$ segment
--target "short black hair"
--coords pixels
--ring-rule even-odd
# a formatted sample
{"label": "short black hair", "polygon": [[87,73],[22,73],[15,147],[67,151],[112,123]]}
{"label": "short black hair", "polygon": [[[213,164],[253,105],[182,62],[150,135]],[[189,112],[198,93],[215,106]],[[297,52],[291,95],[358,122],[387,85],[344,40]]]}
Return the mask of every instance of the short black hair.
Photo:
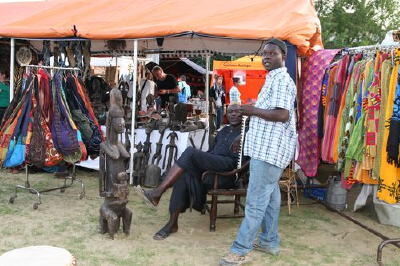
{"label": "short black hair", "polygon": [[9,71],[4,69],[0,69],[0,74],[3,74],[7,77],[5,78],[9,78]]}
{"label": "short black hair", "polygon": [[287,54],[287,47],[285,42],[279,39],[275,38],[270,38],[272,39],[267,40],[265,44],[265,45],[270,44],[272,44],[279,47],[283,55],[286,56]]}

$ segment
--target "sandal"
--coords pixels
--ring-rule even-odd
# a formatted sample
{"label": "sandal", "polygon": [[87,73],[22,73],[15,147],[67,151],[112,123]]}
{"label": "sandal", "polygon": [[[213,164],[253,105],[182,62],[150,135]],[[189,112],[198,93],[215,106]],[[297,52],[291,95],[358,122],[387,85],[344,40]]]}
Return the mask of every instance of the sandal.
{"label": "sandal", "polygon": [[158,232],[154,234],[153,239],[156,240],[163,240],[169,236],[170,234],[178,232],[177,231],[176,229],[175,231],[171,230],[168,231],[164,228],[163,228],[158,231]]}
{"label": "sandal", "polygon": [[164,231],[162,228],[161,230],[154,234],[153,239],[156,240],[164,240],[166,238],[170,235],[170,232]]}
{"label": "sandal", "polygon": [[157,206],[153,201],[152,202],[148,196],[148,194],[149,192],[144,190],[140,185],[133,187],[135,192],[141,196],[146,205],[150,207],[155,209]]}

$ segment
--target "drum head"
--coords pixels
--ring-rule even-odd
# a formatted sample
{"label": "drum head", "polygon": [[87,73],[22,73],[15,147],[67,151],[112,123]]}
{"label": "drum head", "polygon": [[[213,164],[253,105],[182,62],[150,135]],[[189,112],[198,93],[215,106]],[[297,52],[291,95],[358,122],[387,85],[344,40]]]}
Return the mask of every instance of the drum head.
{"label": "drum head", "polygon": [[56,247],[48,246],[30,246],[9,251],[0,256],[0,265],[14,266],[18,266],[22,265],[27,266],[73,266],[77,265],[75,259],[70,252],[65,249]]}

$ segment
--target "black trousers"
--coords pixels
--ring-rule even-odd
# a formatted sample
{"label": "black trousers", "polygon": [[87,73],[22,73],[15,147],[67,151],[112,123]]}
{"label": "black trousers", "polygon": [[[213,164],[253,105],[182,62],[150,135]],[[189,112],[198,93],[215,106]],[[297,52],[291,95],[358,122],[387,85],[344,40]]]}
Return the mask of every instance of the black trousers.
{"label": "black trousers", "polygon": [[[184,169],[184,173],[174,185],[170,201],[169,209],[170,213],[180,210],[182,212],[186,211],[187,208],[192,208],[199,211],[203,209],[206,199],[206,193],[212,186],[214,182],[213,177],[207,177],[203,182],[201,179],[202,173],[208,170],[219,172],[229,171],[235,168],[236,162],[234,158],[227,156],[217,155],[195,149],[191,147],[188,147],[177,161],[178,166]],[[227,189],[236,187],[234,177],[219,177],[219,187]]]}

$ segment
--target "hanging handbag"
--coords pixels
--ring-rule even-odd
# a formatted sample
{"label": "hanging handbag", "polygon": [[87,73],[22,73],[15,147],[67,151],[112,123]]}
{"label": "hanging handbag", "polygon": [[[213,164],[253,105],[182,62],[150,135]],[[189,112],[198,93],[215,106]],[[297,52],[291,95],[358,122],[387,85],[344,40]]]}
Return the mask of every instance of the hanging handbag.
{"label": "hanging handbag", "polygon": [[15,167],[20,165],[24,163],[25,159],[26,150],[26,146],[22,141],[22,137],[19,137],[17,141],[13,140],[11,140],[9,149],[8,151],[6,160],[4,162],[3,166],[8,168],[11,167]]}
{"label": "hanging handbag", "polygon": [[28,79],[30,82],[27,89],[23,91],[22,95],[18,99],[14,97],[15,103],[13,106],[10,105],[7,110],[8,114],[7,119],[3,119],[3,122],[0,129],[0,161],[4,162],[6,158],[8,151],[9,145],[18,124],[22,120],[18,119],[21,117],[26,101],[29,89],[33,84],[33,78],[29,77]]}
{"label": "hanging handbag", "polygon": [[76,131],[71,127],[69,120],[68,115],[62,100],[61,93],[61,76],[58,74],[56,74],[53,79],[52,86],[53,84],[53,94],[54,104],[53,108],[54,110],[54,114],[51,127],[52,129],[53,140],[56,148],[64,157],[69,155],[73,155],[80,151],[79,143],[78,143]]}
{"label": "hanging handbag", "polygon": [[35,86],[34,90],[35,90],[34,96],[32,98],[33,111],[34,111],[32,127],[32,131],[31,142],[28,149],[27,154],[27,160],[32,164],[40,168],[44,166],[46,154],[45,136],[41,121],[42,121],[42,110],[40,106],[38,101],[39,97],[38,98],[39,93],[38,92],[39,88]]}
{"label": "hanging handbag", "polygon": [[84,115],[80,109],[76,109],[71,111],[73,121],[74,121],[82,135],[83,140],[89,140],[91,137],[93,133],[92,129],[90,125],[90,120]]}
{"label": "hanging handbag", "polygon": [[31,93],[32,91],[30,86],[24,106],[23,111],[18,119],[18,123],[13,135],[13,138],[10,143],[6,158],[4,162],[4,167],[15,167],[20,165],[25,162],[26,154],[26,143],[28,136],[28,132],[29,124],[31,120],[31,110],[32,102],[31,98],[32,94]]}

